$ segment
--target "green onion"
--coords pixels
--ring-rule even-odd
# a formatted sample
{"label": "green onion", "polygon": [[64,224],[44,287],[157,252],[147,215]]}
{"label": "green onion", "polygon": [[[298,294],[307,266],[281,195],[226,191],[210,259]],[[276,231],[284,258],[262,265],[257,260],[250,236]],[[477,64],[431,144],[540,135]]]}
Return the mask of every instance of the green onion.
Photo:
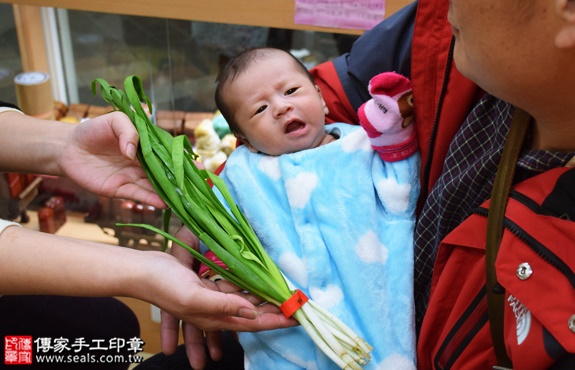
{"label": "green onion", "polygon": [[[142,103],[146,103],[151,113],[152,107],[138,76],[128,76],[124,82],[125,92],[109,85],[105,80],[98,78],[92,82],[92,92],[96,96],[98,84],[103,99],[115,108],[128,116],[137,129],[140,139],[137,157],[155,189],[170,208],[163,223],[166,231],[171,211],[226,265],[227,269],[222,268],[168,233],[150,225],[130,224],[152,230],[163,236],[166,241],[170,240],[186,249],[197,259],[237,286],[279,307],[295,293],[282,273],[264,249],[246,218],[234,201],[222,180],[207,170],[197,168],[194,161],[197,157],[188,139],[183,135],[175,137],[154,124],[142,108]],[[361,369],[360,364],[366,364],[370,359],[371,346],[337,318],[311,300],[307,300],[293,315],[320,349],[342,369]],[[226,204],[221,202],[210,186],[209,181],[219,190]]]}

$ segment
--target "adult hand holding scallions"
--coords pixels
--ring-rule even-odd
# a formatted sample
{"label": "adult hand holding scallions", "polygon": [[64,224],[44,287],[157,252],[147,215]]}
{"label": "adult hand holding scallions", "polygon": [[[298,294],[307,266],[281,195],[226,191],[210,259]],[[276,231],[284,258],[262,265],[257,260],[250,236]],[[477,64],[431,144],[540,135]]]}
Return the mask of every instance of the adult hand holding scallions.
{"label": "adult hand holding scallions", "polygon": [[[153,124],[140,104],[145,101],[151,112],[151,105],[143,90],[141,80],[136,76],[128,76],[124,82],[125,92],[109,85],[104,79],[96,79],[92,84],[92,90],[95,95],[99,84],[102,97],[116,109],[125,113],[136,126],[140,139],[137,157],[157,192],[184,224],[192,232],[226,264],[227,270],[212,262],[194,249],[169,234],[150,225],[137,225],[154,231],[189,251],[194,257],[210,267],[228,281],[281,308],[287,316],[293,315],[320,349],[342,369],[358,369],[369,361],[372,348],[340,320],[298,291],[292,289],[275,263],[268,255],[243,214],[234,202],[222,180],[208,171],[199,169],[194,165],[195,154],[187,138],[183,135],[175,137]],[[224,198],[227,205],[222,204],[210,186],[210,180]]]}

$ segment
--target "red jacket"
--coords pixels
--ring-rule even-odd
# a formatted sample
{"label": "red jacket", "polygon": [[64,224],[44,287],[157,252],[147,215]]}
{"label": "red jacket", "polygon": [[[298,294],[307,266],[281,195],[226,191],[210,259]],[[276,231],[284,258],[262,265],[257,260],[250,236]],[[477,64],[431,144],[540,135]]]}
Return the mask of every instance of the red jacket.
{"label": "red jacket", "polygon": [[[498,280],[505,290],[506,302],[504,309],[504,334],[507,351],[515,369],[573,369],[575,365],[567,353],[575,353],[575,250],[565,247],[572,245],[575,235],[575,170],[558,168],[529,179],[515,186],[506,211],[505,230],[496,264]],[[442,242],[435,264],[430,302],[422,328],[418,345],[418,369],[489,369],[497,362],[492,348],[485,287],[485,247],[488,201],[478,211],[450,233]]]}

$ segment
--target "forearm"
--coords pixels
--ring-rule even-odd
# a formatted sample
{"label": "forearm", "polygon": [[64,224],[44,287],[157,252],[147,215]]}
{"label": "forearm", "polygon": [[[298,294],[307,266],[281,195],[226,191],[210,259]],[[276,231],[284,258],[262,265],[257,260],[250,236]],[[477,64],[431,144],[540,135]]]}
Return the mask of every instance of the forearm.
{"label": "forearm", "polygon": [[0,128],[2,132],[0,139],[0,171],[9,172],[38,173],[52,175],[62,175],[58,163],[58,159],[64,148],[66,142],[64,139],[73,129],[75,125],[63,122],[40,120],[17,112],[9,111],[0,113]]}
{"label": "forearm", "polygon": [[8,227],[0,235],[0,294],[40,294],[86,296],[124,296],[133,295],[131,289],[143,275],[142,268],[146,265],[142,261],[146,256],[143,252],[120,247],[62,237],[33,231],[18,227]]}

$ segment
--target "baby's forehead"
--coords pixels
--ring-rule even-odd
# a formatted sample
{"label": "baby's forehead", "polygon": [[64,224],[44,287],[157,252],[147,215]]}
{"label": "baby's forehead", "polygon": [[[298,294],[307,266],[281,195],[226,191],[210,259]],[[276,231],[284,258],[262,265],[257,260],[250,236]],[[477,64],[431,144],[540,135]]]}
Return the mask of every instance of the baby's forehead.
{"label": "baby's forehead", "polygon": [[273,80],[278,80],[283,77],[286,79],[293,78],[294,75],[306,76],[306,72],[299,68],[298,62],[285,53],[279,54],[273,55],[266,55],[265,58],[261,58],[250,62],[243,71],[237,74],[234,79],[229,81],[229,85],[238,83],[245,84],[265,85],[271,82],[269,79],[262,80],[252,79],[251,75],[261,76],[263,70],[265,69],[264,75],[267,74]]}
{"label": "baby's forehead", "polygon": [[291,65],[295,68],[299,68],[299,63],[298,59],[289,52],[284,50],[278,49],[273,49],[257,55],[258,56],[254,58],[250,61],[249,68],[256,65],[267,64],[274,64],[280,62],[284,62]]}
{"label": "baby's forehead", "polygon": [[284,64],[288,65],[290,68],[297,69],[298,65],[296,60],[288,53],[283,51],[277,51],[275,50],[260,56],[252,60],[247,66],[246,71],[251,70],[255,68],[259,68],[263,66],[273,66],[279,69],[285,67]]}

